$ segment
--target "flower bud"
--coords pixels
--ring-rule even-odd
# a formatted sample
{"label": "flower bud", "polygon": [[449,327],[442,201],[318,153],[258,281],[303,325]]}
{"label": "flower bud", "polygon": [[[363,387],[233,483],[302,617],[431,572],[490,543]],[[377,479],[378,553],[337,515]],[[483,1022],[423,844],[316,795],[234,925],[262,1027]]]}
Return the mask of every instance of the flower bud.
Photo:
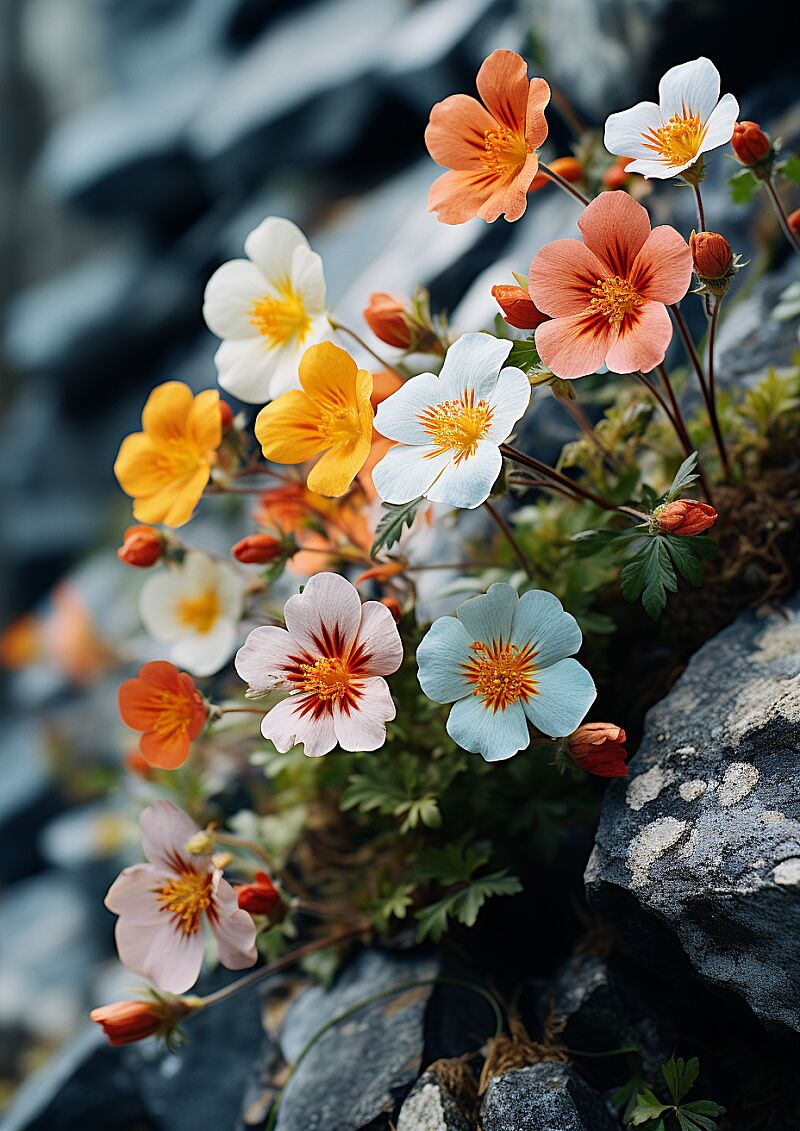
{"label": "flower bud", "polygon": [[789,228],[796,236],[800,236],[800,209],[797,209],[788,216],[788,224]]}
{"label": "flower bud", "polygon": [[186,851],[193,855],[210,855],[214,852],[216,845],[216,840],[212,831],[208,829],[204,830],[200,830],[196,833],[186,842],[185,847]]}
{"label": "flower bud", "polygon": [[153,768],[147,761],[141,753],[138,748],[127,751],[124,757],[124,763],[125,767],[128,772],[145,780],[150,780],[153,776]]}
{"label": "flower bud", "polygon": [[380,603],[387,607],[396,622],[400,621],[402,614],[402,610],[399,602],[394,598],[390,597],[386,597],[381,599]]}
{"label": "flower bud", "polygon": [[113,1046],[131,1044],[158,1033],[164,1025],[166,1014],[165,1005],[156,1001],[126,1000],[92,1010],[89,1016],[91,1020],[101,1025],[109,1043]]}
{"label": "flower bud", "polygon": [[284,547],[278,540],[266,534],[255,534],[246,537],[232,547],[231,554],[237,561],[247,564],[267,564],[284,555]]}
{"label": "flower bud", "polygon": [[692,254],[696,273],[701,280],[715,281],[725,278],[729,273],[733,264],[733,253],[730,245],[726,239],[718,233],[705,231],[698,232],[693,231],[690,236],[690,247]]}
{"label": "flower bud", "polygon": [[491,288],[491,293],[501,308],[506,322],[510,325],[520,329],[533,329],[548,320],[548,316],[539,311],[524,288],[518,285],[496,285]]}
{"label": "flower bud", "polygon": [[630,175],[626,173],[625,168],[631,159],[627,157],[619,157],[603,174],[602,182],[605,188],[612,190],[620,189],[624,185]]}
{"label": "flower bud", "polygon": [[130,566],[138,568],[147,568],[151,566],[161,557],[164,547],[163,539],[159,533],[150,526],[142,525],[135,525],[128,528],[125,532],[122,546],[118,548],[117,553],[120,560]]}
{"label": "flower bud", "polygon": [[417,336],[408,317],[407,305],[402,300],[384,292],[375,292],[370,295],[368,306],[363,310],[363,316],[372,331],[380,340],[397,349],[410,350]]}
{"label": "flower bud", "polygon": [[709,529],[717,520],[718,515],[714,507],[709,504],[693,500],[679,499],[661,506],[654,511],[653,516],[657,529],[666,533],[688,536],[698,535]]}
{"label": "flower bud", "polygon": [[626,735],[625,730],[610,723],[598,722],[581,725],[568,739],[569,754],[574,763],[586,772],[605,777],[626,777],[629,773],[625,761],[627,754],[625,747]]}
{"label": "flower bud", "polygon": [[[584,179],[584,169],[580,162],[575,157],[569,156],[567,157],[559,157],[548,163],[549,168],[565,180],[571,183],[577,183]],[[528,192],[535,192],[554,182],[546,173],[539,171],[534,177],[529,187]]]}
{"label": "flower bud", "polygon": [[747,166],[757,165],[770,154],[772,146],[768,136],[757,123],[750,121],[740,121],[735,124],[731,142],[735,155],[741,163]]}
{"label": "flower bud", "polygon": [[225,432],[231,427],[234,419],[234,413],[232,408],[227,401],[220,399],[219,404],[222,431]]}
{"label": "flower bud", "polygon": [[270,916],[282,902],[280,894],[275,887],[267,873],[261,871],[256,873],[253,883],[237,885],[236,889],[239,908],[251,914]]}

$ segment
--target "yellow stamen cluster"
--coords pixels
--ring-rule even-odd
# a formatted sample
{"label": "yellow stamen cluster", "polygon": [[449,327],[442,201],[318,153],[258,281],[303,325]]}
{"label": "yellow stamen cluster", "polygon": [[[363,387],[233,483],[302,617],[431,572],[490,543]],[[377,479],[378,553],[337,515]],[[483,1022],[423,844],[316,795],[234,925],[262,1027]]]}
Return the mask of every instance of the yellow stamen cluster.
{"label": "yellow stamen cluster", "polygon": [[436,445],[434,457],[448,451],[454,451],[457,464],[476,453],[478,442],[487,435],[494,415],[493,407],[484,400],[475,401],[474,391],[470,390],[457,400],[450,400],[429,407],[418,417],[423,427]]}
{"label": "yellow stamen cluster", "polygon": [[203,452],[187,436],[177,436],[160,441],[154,456],[154,465],[161,474],[172,480],[177,480],[191,473],[204,462],[209,463],[208,453]]}
{"label": "yellow stamen cluster", "polygon": [[213,877],[211,872],[203,873],[188,871],[168,881],[164,886],[157,890],[158,901],[162,909],[170,913],[176,921],[176,925],[187,935],[198,933],[202,913],[206,911],[213,905]]}
{"label": "yellow stamen cluster", "polygon": [[215,588],[210,587],[193,596],[184,598],[178,602],[176,614],[178,621],[186,627],[191,629],[200,634],[206,634],[211,630],[220,615],[221,605],[219,594]]}
{"label": "yellow stamen cluster", "polygon": [[646,147],[656,152],[665,164],[672,166],[682,166],[695,159],[706,133],[706,128],[700,120],[699,116],[684,109],[683,114],[674,114],[666,124],[655,130],[650,130],[643,134]]}
{"label": "yellow stamen cluster", "polygon": [[278,296],[264,295],[252,303],[250,321],[257,328],[260,335],[266,339],[269,347],[276,347],[294,339],[299,343],[303,342],[311,330],[311,321],[301,295],[287,283],[280,291]]}
{"label": "yellow stamen cluster", "polygon": [[333,407],[320,405],[318,428],[321,440],[327,448],[337,444],[345,444],[357,440],[361,435],[361,430],[357,407],[351,404],[344,404]]}
{"label": "yellow stamen cluster", "polygon": [[629,281],[616,275],[611,277],[597,280],[595,286],[591,288],[592,299],[589,307],[597,313],[607,318],[614,328],[618,328],[626,316],[633,313],[642,305],[643,301]]}
{"label": "yellow stamen cluster", "polygon": [[501,175],[514,174],[524,164],[528,152],[524,135],[510,130],[504,126],[499,125],[495,128],[486,130],[484,134],[484,151],[481,155],[481,161],[488,170]]}
{"label": "yellow stamen cluster", "polygon": [[321,657],[312,663],[303,664],[302,668],[304,679],[301,685],[302,689],[315,695],[320,701],[338,701],[346,696],[351,687],[351,676],[344,658]]}
{"label": "yellow stamen cluster", "polygon": [[536,652],[529,644],[522,648],[517,645],[509,643],[504,644],[502,639],[488,645],[478,640],[470,646],[475,655],[465,667],[465,676],[474,686],[472,694],[483,698],[486,707],[494,712],[504,709],[521,699],[526,702],[536,692],[535,669],[533,662]]}

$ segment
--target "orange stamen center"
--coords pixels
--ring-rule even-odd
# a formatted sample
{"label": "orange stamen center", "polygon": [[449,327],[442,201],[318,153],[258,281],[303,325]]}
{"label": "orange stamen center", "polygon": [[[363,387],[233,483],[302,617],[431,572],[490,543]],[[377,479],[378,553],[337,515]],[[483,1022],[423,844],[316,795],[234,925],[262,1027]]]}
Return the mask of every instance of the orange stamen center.
{"label": "orange stamen center", "polygon": [[213,877],[211,872],[201,873],[192,870],[184,873],[170,880],[156,892],[161,909],[170,913],[174,917],[176,927],[183,931],[184,935],[197,934],[202,914],[213,907]]}
{"label": "orange stamen center", "polygon": [[152,730],[156,735],[163,737],[181,735],[188,731],[194,712],[194,705],[191,699],[167,691],[153,692],[152,710],[157,714]]}
{"label": "orange stamen center", "polygon": [[177,620],[186,627],[194,629],[198,634],[205,634],[209,632],[218,618],[221,610],[221,604],[218,592],[215,588],[210,587],[193,596],[184,598],[179,601],[177,609]]}
{"label": "orange stamen center", "polygon": [[250,320],[265,340],[269,348],[274,348],[294,339],[300,345],[311,331],[311,321],[301,295],[287,282],[280,287],[277,296],[265,295],[252,302]]}
{"label": "orange stamen center", "polygon": [[506,126],[499,125],[484,132],[484,151],[481,155],[481,161],[487,169],[499,175],[506,176],[513,176],[524,163],[529,154],[524,135],[510,130]]}
{"label": "orange stamen center", "polygon": [[598,314],[607,318],[614,328],[619,328],[625,317],[633,313],[643,304],[643,300],[638,294],[630,281],[617,275],[604,279],[597,279],[596,284],[591,290],[592,298],[589,307]]}
{"label": "orange stamen center", "polygon": [[464,675],[474,686],[472,694],[483,698],[485,706],[495,712],[503,710],[521,699],[525,702],[536,693],[535,668],[533,660],[537,653],[530,643],[523,648],[511,643],[504,644],[501,639],[488,645],[479,641],[472,643],[470,647],[475,654],[464,668]]}
{"label": "orange stamen center", "polygon": [[318,700],[336,703],[345,698],[355,685],[345,657],[321,657],[315,661],[301,665],[303,678],[300,686],[302,690],[312,693]]}
{"label": "orange stamen center", "polygon": [[429,407],[417,417],[437,447],[430,456],[434,457],[449,451],[454,451],[456,465],[475,454],[479,441],[487,435],[494,415],[494,408],[484,400],[475,401],[474,390],[468,390],[457,400],[450,400]]}
{"label": "orange stamen center", "polygon": [[674,114],[668,122],[655,130],[651,129],[643,134],[645,147],[656,152],[665,164],[671,166],[682,166],[695,159],[706,133],[706,127],[700,120],[699,115],[693,114],[684,107],[682,114]]}

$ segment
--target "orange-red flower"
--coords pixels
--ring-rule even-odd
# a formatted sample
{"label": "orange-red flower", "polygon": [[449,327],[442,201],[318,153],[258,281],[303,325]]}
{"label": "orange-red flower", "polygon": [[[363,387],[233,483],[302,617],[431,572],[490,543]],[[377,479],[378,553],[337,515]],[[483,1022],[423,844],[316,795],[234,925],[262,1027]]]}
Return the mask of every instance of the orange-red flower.
{"label": "orange-red flower", "polygon": [[571,759],[584,771],[603,777],[628,777],[628,769],[625,763],[627,752],[625,748],[626,735],[625,730],[610,723],[598,722],[581,725],[569,738],[568,746]]}
{"label": "orange-red flower", "polygon": [[158,532],[148,525],[134,525],[127,528],[124,534],[123,545],[116,550],[119,559],[126,564],[138,568],[147,568],[151,566],[161,557],[164,547],[163,539]]}
{"label": "orange-red flower", "polygon": [[550,88],[543,78],[528,79],[526,61],[513,51],[496,50],[484,61],[477,75],[476,86],[483,103],[465,94],[452,95],[433,107],[425,134],[426,145],[432,158],[449,170],[435,181],[430,190],[428,206],[443,223],[458,224],[478,216],[491,223],[503,213],[508,221],[518,220],[525,211],[528,190],[538,170],[537,150],[546,139],[548,130],[544,112],[550,98]]}
{"label": "orange-red flower", "polygon": [[254,534],[246,537],[235,544],[231,550],[232,556],[241,563],[250,564],[267,564],[279,558],[284,552],[284,548],[279,541],[267,534]]}
{"label": "orange-red flower", "polygon": [[692,536],[703,533],[717,522],[718,515],[714,507],[709,504],[695,500],[681,499],[666,504],[656,510],[653,517],[659,530],[673,534]]}
{"label": "orange-red flower", "polygon": [[584,240],[560,239],[541,248],[530,266],[529,293],[536,306],[552,318],[536,328],[536,346],[543,363],[560,378],[573,379],[595,372],[603,363],[616,374],[651,370],[663,360],[673,332],[666,306],[679,301],[687,292],[692,276],[692,257],[687,243],[675,229],[664,225],[651,230],[648,212],[624,191],[603,192],[582,212],[578,225]]}
{"label": "orange-red flower", "polygon": [[170,770],[181,766],[188,756],[190,745],[200,734],[206,721],[207,711],[205,704],[191,677],[166,661],[155,661],[144,664],[137,677],[122,684],[119,690],[119,709],[123,722],[131,729],[142,732],[139,749],[146,761],[156,768]]}
{"label": "orange-red flower", "polygon": [[771,150],[771,142],[768,136],[756,122],[746,120],[737,122],[734,127],[731,143],[735,154],[741,163],[747,166],[756,165],[767,157]]}
{"label": "orange-red flower", "polygon": [[235,885],[239,908],[253,915],[261,915],[270,916],[281,903],[281,896],[266,872],[260,871],[255,874],[253,882],[245,884]]}
{"label": "orange-red flower", "polygon": [[375,335],[383,342],[397,349],[406,350],[410,349],[417,336],[408,318],[407,305],[403,300],[384,292],[375,292],[370,295],[368,305],[363,312],[363,317]]}
{"label": "orange-red flower", "polygon": [[155,1001],[128,1000],[114,1003],[110,1005],[93,1009],[89,1015],[91,1020],[101,1025],[109,1043],[113,1046],[128,1045],[160,1032],[165,1020],[165,1006]]}
{"label": "orange-red flower", "polygon": [[526,289],[518,285],[501,285],[492,286],[491,294],[502,309],[505,321],[510,325],[520,329],[534,329],[542,323],[547,320],[548,316],[539,311],[531,299]]}

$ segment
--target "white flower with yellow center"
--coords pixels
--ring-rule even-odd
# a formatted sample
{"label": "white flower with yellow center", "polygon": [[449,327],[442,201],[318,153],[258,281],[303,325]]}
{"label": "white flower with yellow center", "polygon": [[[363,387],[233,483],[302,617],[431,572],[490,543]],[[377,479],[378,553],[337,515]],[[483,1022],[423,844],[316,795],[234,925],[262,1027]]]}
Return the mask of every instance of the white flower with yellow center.
{"label": "white flower with yellow center", "polygon": [[379,405],[374,422],[375,429],[384,437],[398,442],[372,470],[373,482],[381,498],[388,503],[405,503],[420,496],[455,507],[472,509],[485,502],[502,467],[500,444],[506,440],[530,401],[530,383],[522,371],[513,367],[502,368],[513,343],[477,332],[463,335],[448,351],[439,377],[427,372],[413,378]]}
{"label": "white flower with yellow center", "polygon": [[140,615],[147,631],[156,639],[171,644],[170,660],[196,676],[208,676],[218,671],[230,659],[238,640],[238,627],[244,606],[244,581],[233,568],[222,562],[216,562],[202,553],[189,551],[180,566],[161,571],[148,579],[140,593]]}
{"label": "white flower with yellow center", "polygon": [[298,360],[307,347],[325,337],[330,327],[325,314],[325,282],[321,257],[310,249],[307,239],[296,225],[285,218],[269,217],[247,236],[244,247],[247,258],[228,261],[213,274],[205,290],[203,313],[208,327],[223,340],[215,356],[220,387],[246,403],[262,404],[297,385]]}
{"label": "white flower with yellow center", "polygon": [[644,101],[627,110],[613,114],[606,120],[604,142],[611,154],[632,158],[624,171],[641,174],[646,178],[668,179],[684,172],[705,153],[730,142],[739,113],[739,105],[734,95],[726,94],[720,99],[720,75],[713,63],[704,57],[670,68],[659,82],[659,103]]}

